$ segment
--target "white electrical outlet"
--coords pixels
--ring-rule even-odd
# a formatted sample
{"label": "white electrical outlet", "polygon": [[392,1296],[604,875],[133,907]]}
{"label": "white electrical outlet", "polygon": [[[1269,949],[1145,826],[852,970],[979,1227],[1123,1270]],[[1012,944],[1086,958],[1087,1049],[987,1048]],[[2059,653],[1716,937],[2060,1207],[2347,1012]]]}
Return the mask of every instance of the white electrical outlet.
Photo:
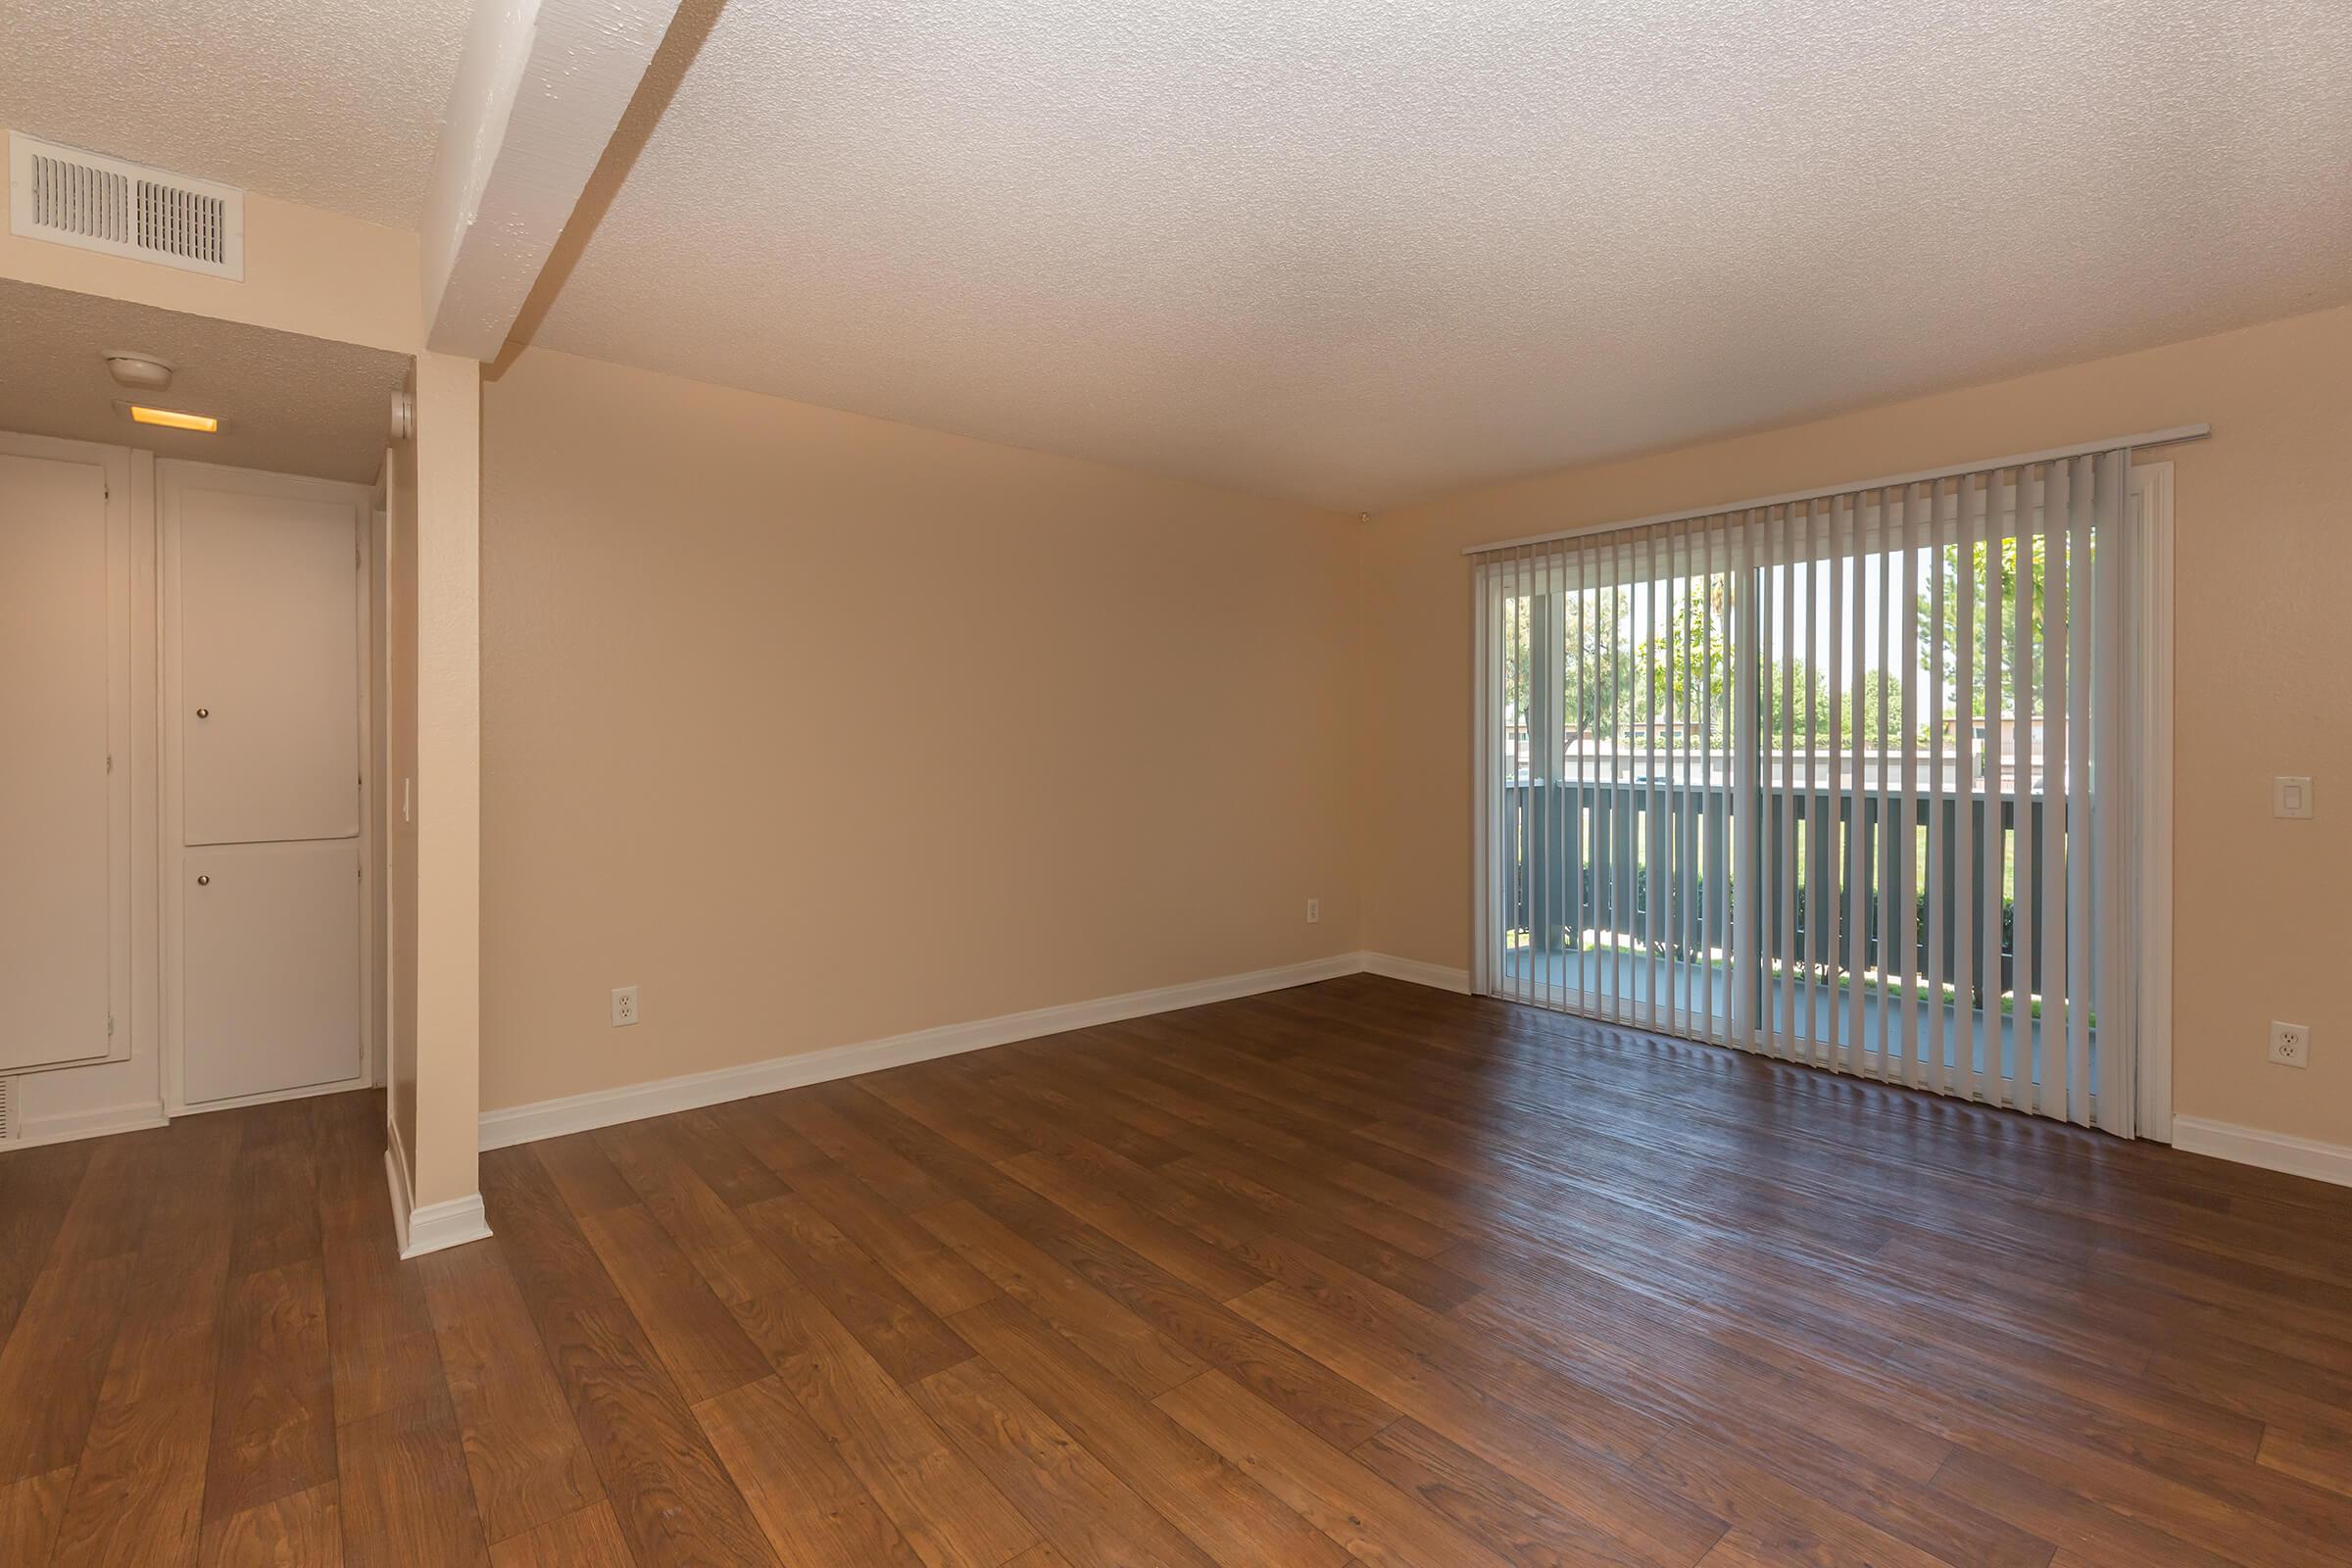
{"label": "white electrical outlet", "polygon": [[2274,1063],[2299,1068],[2307,1068],[2310,1049],[2310,1029],[2303,1024],[2273,1021],[2270,1034],[2269,1060]]}
{"label": "white electrical outlet", "polygon": [[1319,899],[1308,899],[1306,903],[1305,923],[1312,924],[1319,923]]}
{"label": "white electrical outlet", "polygon": [[639,993],[636,984],[612,990],[611,996],[611,1023],[615,1027],[634,1025],[639,1021]]}

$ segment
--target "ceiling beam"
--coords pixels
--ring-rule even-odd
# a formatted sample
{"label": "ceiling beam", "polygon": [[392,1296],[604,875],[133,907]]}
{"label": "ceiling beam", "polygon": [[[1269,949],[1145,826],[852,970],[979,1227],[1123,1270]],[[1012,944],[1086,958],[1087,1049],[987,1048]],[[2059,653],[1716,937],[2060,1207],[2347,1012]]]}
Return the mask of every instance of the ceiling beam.
{"label": "ceiling beam", "polygon": [[487,361],[495,358],[664,35],[680,0],[476,0],[427,188],[419,238],[426,341],[430,350]]}

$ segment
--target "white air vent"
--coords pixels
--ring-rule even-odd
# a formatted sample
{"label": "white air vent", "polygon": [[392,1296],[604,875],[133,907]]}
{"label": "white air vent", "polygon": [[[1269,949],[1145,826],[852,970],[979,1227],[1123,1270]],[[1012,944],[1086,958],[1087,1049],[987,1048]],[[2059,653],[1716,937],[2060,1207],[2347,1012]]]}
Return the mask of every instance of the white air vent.
{"label": "white air vent", "polygon": [[15,234],[234,279],[242,278],[242,190],[180,176],[119,160],[43,142],[10,132],[11,228]]}
{"label": "white air vent", "polygon": [[15,1102],[15,1079],[8,1077],[0,1077],[0,1144],[12,1143],[17,1137]]}

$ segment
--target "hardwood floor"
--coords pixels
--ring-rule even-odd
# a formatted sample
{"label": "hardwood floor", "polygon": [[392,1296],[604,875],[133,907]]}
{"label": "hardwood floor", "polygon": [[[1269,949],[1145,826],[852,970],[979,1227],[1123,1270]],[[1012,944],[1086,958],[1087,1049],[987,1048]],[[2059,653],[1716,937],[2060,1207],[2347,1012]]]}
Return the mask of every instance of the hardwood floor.
{"label": "hardwood floor", "polygon": [[0,1563],[787,1565],[793,1568],[1100,1568],[1103,1565],[1738,1565],[2334,1567],[2352,1560],[2352,1193],[1920,1096],[1362,976],[485,1154],[481,1180],[496,1239],[404,1265],[392,1253],[374,1095],[184,1118],[164,1130],[0,1155]]}

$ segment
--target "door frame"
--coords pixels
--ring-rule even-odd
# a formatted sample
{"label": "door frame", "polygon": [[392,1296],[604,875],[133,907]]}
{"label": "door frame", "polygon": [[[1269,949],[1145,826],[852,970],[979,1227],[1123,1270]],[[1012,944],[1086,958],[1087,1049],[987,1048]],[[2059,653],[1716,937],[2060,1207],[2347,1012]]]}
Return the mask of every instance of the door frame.
{"label": "door frame", "polygon": [[[369,547],[373,495],[366,485],[181,460],[157,460],[154,485],[158,558],[158,628],[160,785],[158,794],[163,1097],[168,1117],[368,1088],[376,1082],[377,1052],[370,1021],[370,961],[374,937],[374,888],[368,873],[373,855],[370,658],[372,560]],[[358,720],[352,742],[360,798],[357,849],[361,873],[353,886],[360,905],[360,977],[354,1021],[361,1047],[360,1070],[347,1079],[190,1104],[185,1097],[184,985],[181,895],[186,851],[182,817],[181,747],[185,712],[180,651],[181,616],[180,498],[186,476],[232,480],[234,489],[351,507],[353,514],[355,631],[352,666],[358,694]]]}

